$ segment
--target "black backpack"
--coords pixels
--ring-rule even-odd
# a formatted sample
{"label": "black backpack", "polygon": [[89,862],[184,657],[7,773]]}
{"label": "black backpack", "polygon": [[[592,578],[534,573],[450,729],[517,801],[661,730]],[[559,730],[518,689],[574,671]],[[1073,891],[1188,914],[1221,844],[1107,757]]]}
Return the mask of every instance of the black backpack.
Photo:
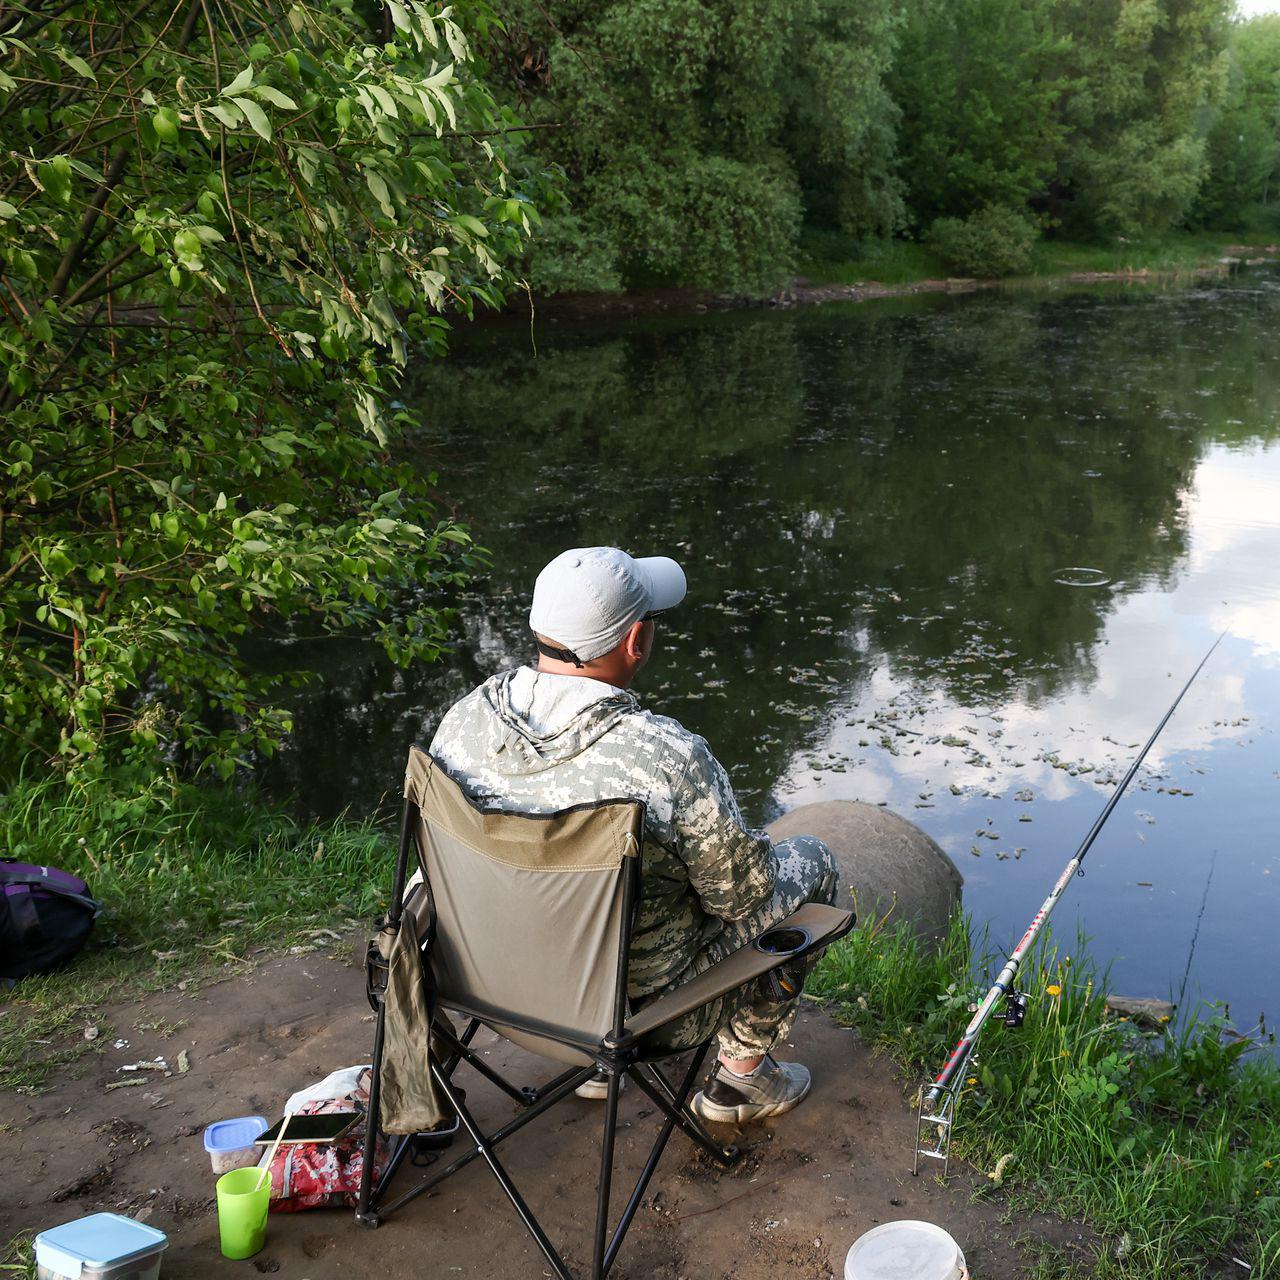
{"label": "black backpack", "polygon": [[102,905],[91,897],[85,880],[56,868],[28,864],[5,858],[0,860],[0,978],[10,980],[53,969],[74,957],[83,948]]}

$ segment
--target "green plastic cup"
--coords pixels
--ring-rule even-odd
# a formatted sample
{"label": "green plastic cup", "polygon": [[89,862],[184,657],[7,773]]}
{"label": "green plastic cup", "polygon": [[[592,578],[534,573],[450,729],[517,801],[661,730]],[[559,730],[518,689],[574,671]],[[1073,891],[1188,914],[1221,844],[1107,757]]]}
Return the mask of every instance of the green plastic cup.
{"label": "green plastic cup", "polygon": [[221,1253],[225,1258],[237,1260],[249,1258],[260,1251],[264,1244],[271,1185],[270,1177],[265,1175],[265,1171],[255,1166],[233,1170],[219,1177],[216,1183],[216,1195]]}

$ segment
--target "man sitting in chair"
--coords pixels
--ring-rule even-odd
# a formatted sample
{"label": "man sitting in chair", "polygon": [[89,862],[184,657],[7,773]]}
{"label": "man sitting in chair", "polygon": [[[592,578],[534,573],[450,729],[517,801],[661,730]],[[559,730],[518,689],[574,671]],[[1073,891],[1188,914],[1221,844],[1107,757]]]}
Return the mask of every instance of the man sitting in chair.
{"label": "man sitting in chair", "polygon": [[[704,740],[672,719],[644,710],[629,688],[653,651],[657,615],[679,604],[686,594],[685,574],[667,557],[633,558],[617,548],[595,547],[567,551],[550,562],[537,577],[530,617],[539,656],[536,668],[525,666],[493,676],[449,710],[435,735],[430,751],[472,799],[513,813],[546,814],[604,799],[638,800],[646,805],[640,898],[629,959],[629,994],[635,1005],[689,979],[807,902],[835,903],[838,872],[828,847],[814,837],[798,836],[774,844],[764,832],[745,827],[729,779]],[[783,1114],[803,1100],[810,1088],[810,1073],[802,1064],[776,1061],[770,1052],[790,1031],[798,1004],[757,983],[689,1016],[663,1035],[671,1046],[696,1045],[718,1028],[719,1061],[691,1105],[703,1120],[736,1123]],[[580,1087],[583,1097],[604,1097],[603,1079]]]}

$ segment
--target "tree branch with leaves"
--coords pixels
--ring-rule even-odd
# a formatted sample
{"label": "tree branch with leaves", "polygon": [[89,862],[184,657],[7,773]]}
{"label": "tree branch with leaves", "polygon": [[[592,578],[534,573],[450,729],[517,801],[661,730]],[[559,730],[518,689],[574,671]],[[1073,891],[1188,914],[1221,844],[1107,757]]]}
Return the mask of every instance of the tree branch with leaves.
{"label": "tree branch with leaves", "polygon": [[525,154],[522,122],[495,101],[473,70],[470,39],[487,38],[495,20],[480,5],[439,9],[416,0],[241,3],[213,0],[133,5],[87,0],[53,7],[0,5],[0,345],[5,367],[0,448],[0,651],[4,661],[1,761],[37,752],[79,770],[122,757],[154,762],[177,756],[228,777],[251,750],[271,751],[290,724],[275,695],[279,681],[255,674],[241,657],[242,638],[257,625],[308,616],[311,629],[373,633],[399,662],[436,658],[447,641],[446,594],[478,561],[465,529],[435,513],[424,481],[395,459],[394,437],[422,426],[394,397],[409,360],[441,354],[450,317],[501,303],[549,180]]}

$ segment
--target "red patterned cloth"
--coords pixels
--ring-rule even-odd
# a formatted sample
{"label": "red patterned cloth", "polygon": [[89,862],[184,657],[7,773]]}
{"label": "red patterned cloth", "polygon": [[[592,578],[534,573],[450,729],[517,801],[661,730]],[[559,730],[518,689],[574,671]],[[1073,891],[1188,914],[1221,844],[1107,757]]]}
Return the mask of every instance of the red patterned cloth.
{"label": "red patterned cloth", "polygon": [[[270,1208],[272,1212],[292,1212],[319,1207],[352,1207],[356,1204],[363,1166],[365,1125],[363,1119],[339,1142],[327,1144],[298,1143],[281,1145],[270,1167],[271,1187]],[[332,1098],[309,1101],[299,1106],[296,1115],[314,1115],[367,1110],[370,1072],[367,1068],[360,1075],[355,1090]],[[388,1152],[386,1140],[380,1134],[375,1147],[375,1177],[385,1168]]]}

